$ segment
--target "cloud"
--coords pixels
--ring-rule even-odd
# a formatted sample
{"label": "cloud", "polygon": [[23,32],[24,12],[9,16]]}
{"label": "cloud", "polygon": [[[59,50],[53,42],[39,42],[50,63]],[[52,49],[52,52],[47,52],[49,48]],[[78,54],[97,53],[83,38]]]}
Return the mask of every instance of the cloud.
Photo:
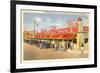
{"label": "cloud", "polygon": [[63,21],[62,19],[56,19],[55,22],[60,23],[64,22]]}
{"label": "cloud", "polygon": [[38,17],[33,18],[37,21],[36,22],[40,23],[44,20],[43,19],[39,17]]}
{"label": "cloud", "polygon": [[52,19],[48,18],[45,20],[48,22],[52,22]]}
{"label": "cloud", "polygon": [[24,24],[24,31],[33,31],[33,29],[34,29],[32,24]]}
{"label": "cloud", "polygon": [[53,24],[56,26],[62,26],[62,24],[58,23]]}

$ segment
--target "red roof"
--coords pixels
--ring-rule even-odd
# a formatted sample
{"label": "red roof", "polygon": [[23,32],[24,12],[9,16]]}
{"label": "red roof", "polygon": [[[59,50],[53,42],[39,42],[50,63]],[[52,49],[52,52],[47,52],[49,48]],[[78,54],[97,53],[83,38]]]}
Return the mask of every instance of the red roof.
{"label": "red roof", "polygon": [[49,31],[40,32],[36,34],[35,35],[33,38],[39,38],[44,39],[42,38],[49,39],[68,39],[66,40],[75,38],[75,36],[76,34],[72,32],[77,32],[78,30],[78,28],[64,28],[62,29],[56,29],[52,31],[53,30]]}
{"label": "red roof", "polygon": [[33,38],[39,38],[44,39],[42,38],[49,39],[66,39],[67,40],[75,38],[76,34],[72,33],[64,33],[60,34],[55,34],[43,35],[37,35]]}

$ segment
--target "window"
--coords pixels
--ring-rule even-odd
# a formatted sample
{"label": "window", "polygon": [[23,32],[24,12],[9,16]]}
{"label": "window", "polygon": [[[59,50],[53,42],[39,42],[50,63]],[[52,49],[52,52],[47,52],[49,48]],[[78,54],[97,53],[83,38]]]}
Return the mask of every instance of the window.
{"label": "window", "polygon": [[88,38],[85,38],[84,41],[84,43],[88,43]]}
{"label": "window", "polygon": [[77,38],[73,39],[73,43],[77,44],[75,43],[77,43],[77,39],[75,39]]}

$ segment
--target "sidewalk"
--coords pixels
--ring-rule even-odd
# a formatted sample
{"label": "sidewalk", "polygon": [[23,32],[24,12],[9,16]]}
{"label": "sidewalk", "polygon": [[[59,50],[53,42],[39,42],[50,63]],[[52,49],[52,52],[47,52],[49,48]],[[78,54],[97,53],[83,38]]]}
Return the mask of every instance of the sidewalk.
{"label": "sidewalk", "polygon": [[84,55],[80,55],[80,50],[73,50],[61,51],[59,50],[55,51],[55,50],[51,48],[45,49],[46,48],[41,49],[34,45],[31,45],[24,43],[24,60],[38,60],[42,59],[40,60],[45,59],[63,59],[67,58],[65,59],[70,58],[88,58],[88,53],[84,53]]}
{"label": "sidewalk", "polygon": [[[72,50],[68,49],[67,51],[71,53],[78,53],[76,54],[81,53],[81,50],[75,49]],[[88,52],[88,50],[84,50],[84,54],[87,54]]]}

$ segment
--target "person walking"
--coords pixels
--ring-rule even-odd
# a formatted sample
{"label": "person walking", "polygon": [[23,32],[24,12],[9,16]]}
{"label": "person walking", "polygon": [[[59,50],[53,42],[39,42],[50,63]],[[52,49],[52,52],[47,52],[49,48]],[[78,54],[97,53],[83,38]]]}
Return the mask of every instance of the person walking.
{"label": "person walking", "polygon": [[81,51],[80,55],[83,55],[84,53],[84,44],[82,42],[80,50]]}
{"label": "person walking", "polygon": [[70,42],[68,42],[68,50],[70,47]]}
{"label": "person walking", "polygon": [[74,49],[73,48],[73,42],[71,42],[70,45],[70,50]]}

